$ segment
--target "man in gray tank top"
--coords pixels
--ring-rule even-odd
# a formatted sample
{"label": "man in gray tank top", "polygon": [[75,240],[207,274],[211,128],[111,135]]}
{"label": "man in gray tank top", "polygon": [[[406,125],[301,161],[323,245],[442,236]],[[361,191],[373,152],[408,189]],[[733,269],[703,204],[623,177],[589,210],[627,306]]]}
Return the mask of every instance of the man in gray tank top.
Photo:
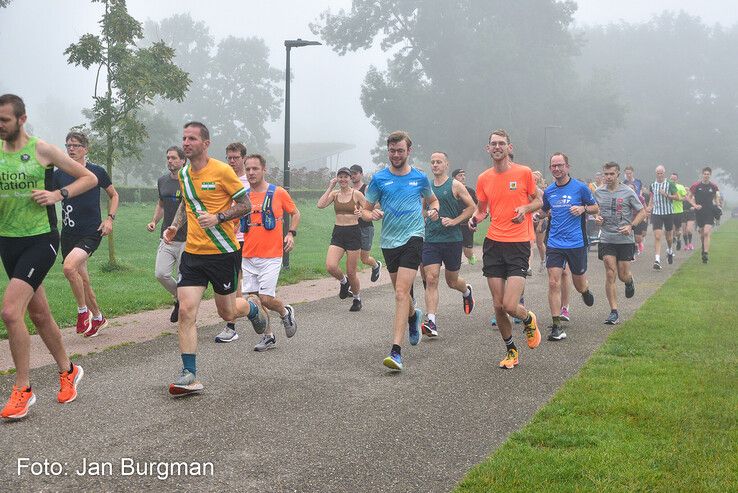
{"label": "man in gray tank top", "polygon": [[441,263],[445,265],[445,278],[448,286],[462,293],[463,310],[468,316],[475,306],[471,287],[459,274],[461,263],[463,241],[460,225],[464,226],[474,212],[475,204],[465,186],[459,181],[448,176],[449,163],[446,153],[438,151],[431,154],[432,189],[439,202],[438,221],[426,221],[425,239],[423,244],[422,261],[425,283],[425,296],[427,319],[422,326],[423,333],[429,337],[437,337],[436,313],[438,306],[438,288]]}

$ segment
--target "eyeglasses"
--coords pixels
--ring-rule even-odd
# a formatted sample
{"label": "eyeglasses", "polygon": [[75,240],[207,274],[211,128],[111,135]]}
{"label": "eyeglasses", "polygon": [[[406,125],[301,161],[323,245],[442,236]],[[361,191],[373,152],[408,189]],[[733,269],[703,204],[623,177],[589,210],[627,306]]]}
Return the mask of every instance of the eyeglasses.
{"label": "eyeglasses", "polygon": [[81,148],[85,148],[86,146],[82,144],[76,144],[72,143],[74,144],[65,144],[65,148],[68,149]]}

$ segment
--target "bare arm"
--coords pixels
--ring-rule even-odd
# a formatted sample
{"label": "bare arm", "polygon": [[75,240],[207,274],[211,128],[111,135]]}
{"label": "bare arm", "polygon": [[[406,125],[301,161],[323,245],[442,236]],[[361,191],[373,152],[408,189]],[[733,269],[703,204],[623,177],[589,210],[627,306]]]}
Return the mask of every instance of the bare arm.
{"label": "bare arm", "polygon": [[474,213],[476,206],[467,189],[461,182],[454,180],[452,184],[452,190],[456,198],[461,200],[464,203],[465,207],[461,214],[455,218],[442,218],[442,224],[447,227],[457,225],[467,221]]}
{"label": "bare arm", "polygon": [[439,202],[435,194],[431,194],[429,198],[424,199],[428,207],[427,212],[427,216],[433,221],[439,220]]}
{"label": "bare arm", "polygon": [[331,203],[332,203],[335,197],[333,190],[337,181],[337,178],[332,178],[329,183],[328,187],[324,194],[320,197],[317,203],[317,207],[320,209],[327,207]]}
{"label": "bare arm", "polygon": [[164,213],[163,208],[163,203],[161,199],[157,201],[153,217],[150,223],[147,224],[147,231],[153,232],[156,226],[156,225],[163,216]]}
{"label": "bare arm", "polygon": [[[95,175],[80,164],[72,159],[57,147],[42,141],[38,141],[37,146],[37,158],[41,164],[47,166],[53,164],[63,171],[76,179],[74,182],[64,188],[68,191],[69,197],[77,196],[91,189],[97,185],[97,179]],[[39,190],[34,190],[31,195],[33,200],[43,206],[52,205],[62,200],[61,193],[57,190],[53,191]]]}
{"label": "bare arm", "polygon": [[165,243],[170,244],[175,236],[181,225],[185,224],[187,220],[186,216],[185,203],[186,202],[182,201],[179,206],[175,214],[172,224],[164,231],[163,235],[163,239]]}
{"label": "bare arm", "polygon": [[104,236],[109,235],[113,229],[113,218],[110,216],[115,216],[119,205],[119,195],[112,184],[105,189],[110,199],[108,211],[109,215],[103,220],[98,230],[101,231],[101,235]]}
{"label": "bare arm", "polygon": [[[301,215],[299,209],[296,208],[294,212],[290,214],[290,229],[296,231],[300,223]],[[295,239],[291,232],[288,231],[284,238],[284,251],[287,253],[291,251],[294,247],[294,243]]]}

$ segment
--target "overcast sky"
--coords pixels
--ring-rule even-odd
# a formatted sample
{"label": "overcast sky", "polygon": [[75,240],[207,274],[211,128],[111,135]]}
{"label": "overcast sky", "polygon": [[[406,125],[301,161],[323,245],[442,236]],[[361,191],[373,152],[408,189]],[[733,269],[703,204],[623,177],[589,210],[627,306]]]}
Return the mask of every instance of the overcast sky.
{"label": "overcast sky", "polygon": [[[63,54],[65,48],[87,32],[97,33],[101,7],[86,0],[13,0],[8,8],[0,10],[0,92],[15,92],[26,99],[31,124],[35,118],[52,118],[44,110],[51,102],[62,103],[66,109],[63,116],[54,118],[61,130],[54,135],[41,136],[58,144],[69,126],[83,122],[79,109],[90,106],[95,72],[69,67]],[[370,64],[384,66],[384,54],[378,49],[340,57],[326,47],[306,47],[292,52],[292,142],[343,142],[356,145],[355,151],[342,154],[343,164],[365,163],[370,160],[369,150],[376,143],[377,133],[363,113],[359,99],[361,82]],[[324,9],[350,8],[351,0],[216,0],[209,2],[198,0],[128,0],[129,11],[138,20],[160,20],[176,13],[190,12],[194,20],[204,20],[217,40],[228,35],[262,37],[270,48],[273,65],[284,69],[284,40],[290,38],[313,39],[308,26]],[[684,0],[622,0],[618,2],[607,0],[582,0],[575,20],[581,24],[604,24],[612,22],[645,20],[664,9],[683,10],[702,17],[705,22],[732,25],[738,21],[738,12],[734,2],[709,0],[699,2]],[[268,125],[273,142],[281,142],[283,138],[283,121]]]}

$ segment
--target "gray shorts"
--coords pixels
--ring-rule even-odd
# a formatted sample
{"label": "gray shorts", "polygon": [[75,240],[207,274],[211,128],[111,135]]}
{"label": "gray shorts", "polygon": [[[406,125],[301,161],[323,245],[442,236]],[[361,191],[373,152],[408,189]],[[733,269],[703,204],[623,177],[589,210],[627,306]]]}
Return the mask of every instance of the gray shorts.
{"label": "gray shorts", "polygon": [[360,227],[361,237],[361,250],[370,251],[372,247],[374,232],[374,225],[369,225],[371,226]]}

